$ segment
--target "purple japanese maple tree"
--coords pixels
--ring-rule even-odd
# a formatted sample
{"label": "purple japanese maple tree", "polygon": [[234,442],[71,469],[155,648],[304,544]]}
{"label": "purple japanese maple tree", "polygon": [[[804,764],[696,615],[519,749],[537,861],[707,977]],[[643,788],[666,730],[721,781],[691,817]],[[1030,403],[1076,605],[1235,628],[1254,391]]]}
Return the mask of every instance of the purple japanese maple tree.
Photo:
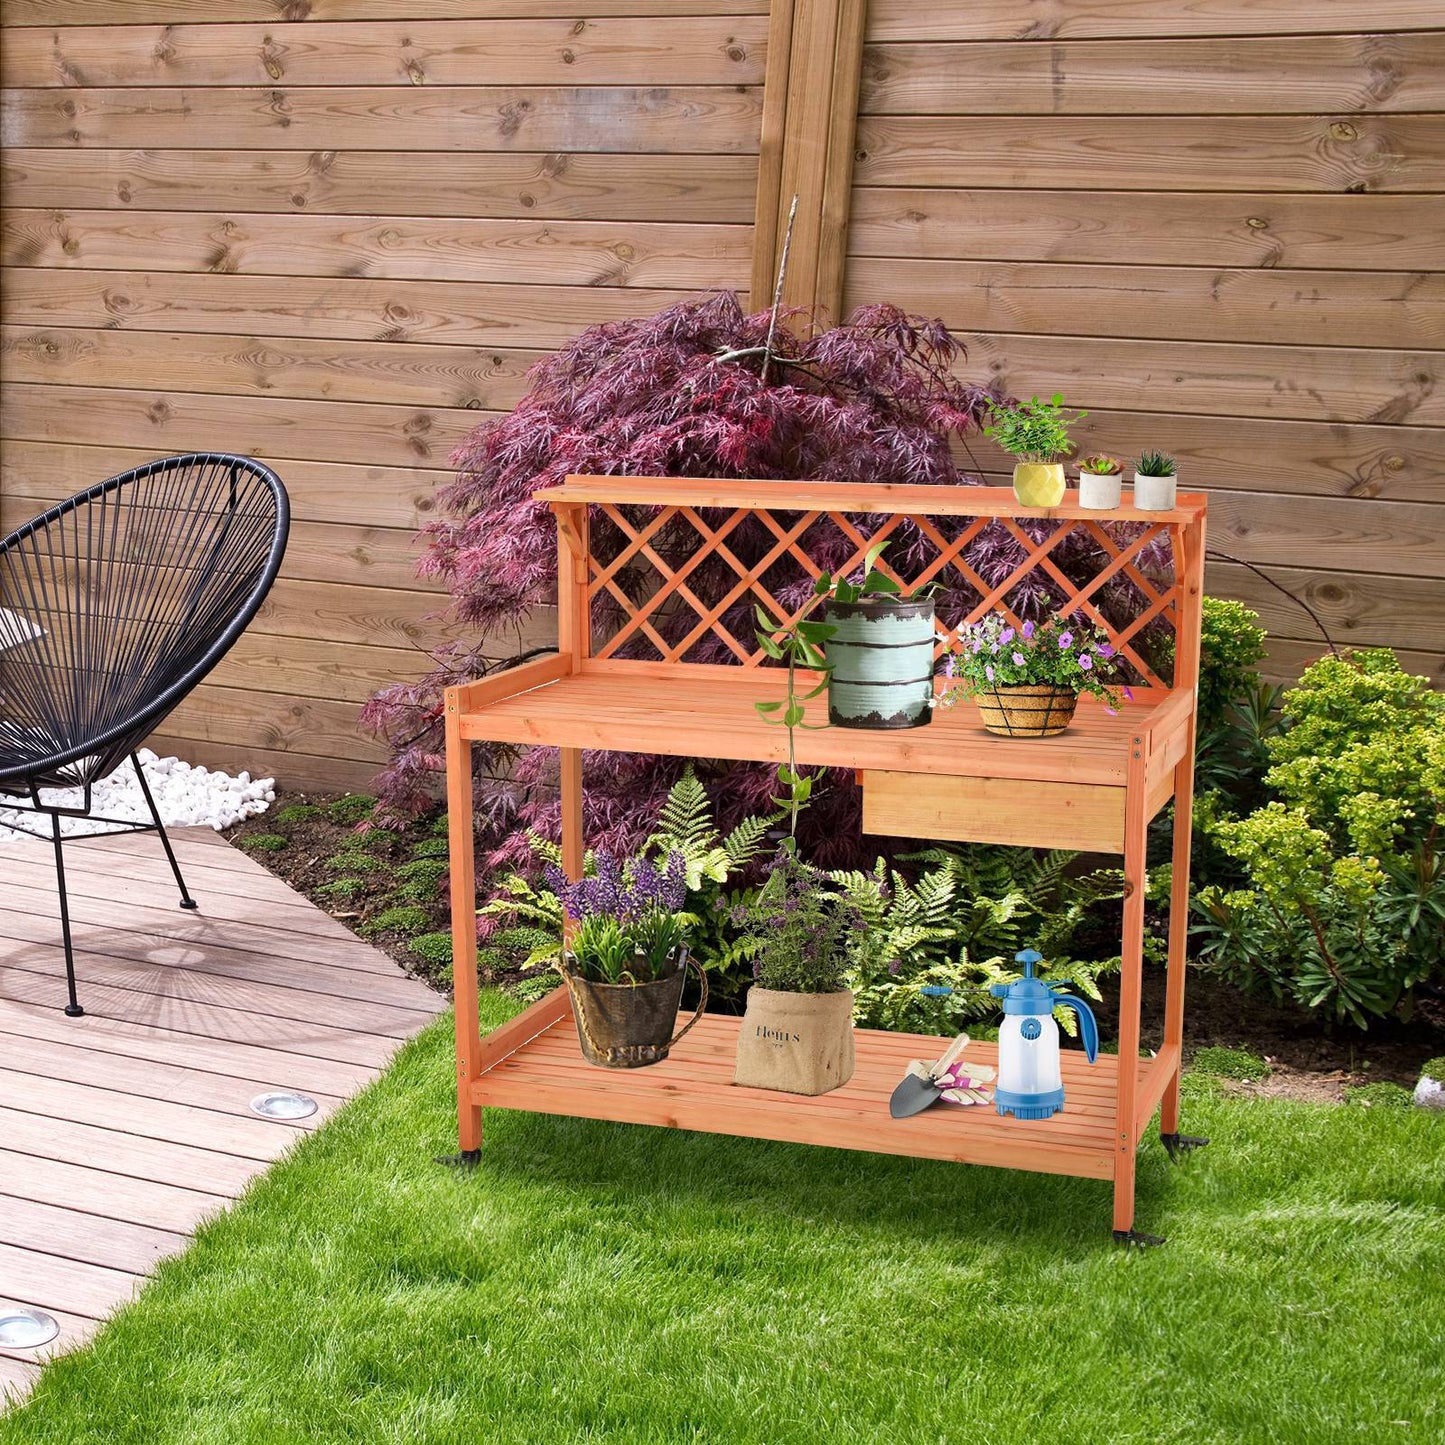
{"label": "purple japanese maple tree", "polygon": [[[912,317],[887,304],[861,307],[842,325],[814,331],[798,313],[786,314],[770,339],[770,312],[745,315],[735,295],[724,291],[679,303],[652,316],[591,327],[531,370],[531,391],[510,415],[478,426],[454,456],[458,476],[439,494],[440,519],[428,526],[420,573],[447,581],[453,614],[478,640],[444,649],[426,677],[380,691],[365,707],[362,721],[389,744],[393,757],[376,784],[387,815],[403,819],[432,802],[443,766],[442,689],[513,661],[508,643],[531,612],[555,598],[556,532],[551,512],[533,493],[576,473],[949,485],[978,480],[961,474],[955,455],[980,426],[990,393],[954,374],[964,349],[940,321]],[[495,861],[524,862],[523,825],[555,838],[559,823],[554,752],[476,747],[478,813]],[[680,759],[589,753],[586,762],[588,842],[623,852],[636,846],[682,766]],[[800,827],[800,841],[820,864],[842,861],[857,853],[858,803],[850,775],[838,774],[818,789]],[[772,767],[718,762],[699,766],[725,822],[762,807],[776,787]],[[985,581],[1004,576],[1022,554],[1015,539],[981,537],[969,560]],[[825,568],[845,564],[854,546],[840,533],[810,540],[809,553]],[[751,565],[774,539],[759,527],[730,536],[729,548]],[[904,529],[891,544],[890,557],[902,565],[925,555],[925,539]],[[785,603],[803,596],[811,579],[800,573],[775,580],[773,595]],[[670,562],[696,545],[696,535],[661,535],[655,545]],[[697,661],[731,660],[711,633],[688,656]],[[749,636],[751,605],[745,598],[737,636]],[[689,581],[704,597],[710,574],[701,568]],[[956,610],[973,597],[959,582]],[[606,548],[605,529],[598,527],[594,545]]]}

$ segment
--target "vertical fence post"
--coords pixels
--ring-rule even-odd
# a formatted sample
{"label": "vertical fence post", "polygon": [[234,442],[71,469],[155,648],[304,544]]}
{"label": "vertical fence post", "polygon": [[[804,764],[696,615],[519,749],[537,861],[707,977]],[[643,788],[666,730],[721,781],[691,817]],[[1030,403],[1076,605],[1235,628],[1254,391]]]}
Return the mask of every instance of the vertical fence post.
{"label": "vertical fence post", "polygon": [[783,305],[813,307],[835,319],[842,304],[854,147],[866,14],[866,0],[773,0],[756,208],[752,303],[759,310],[771,301],[791,197],[799,197]]}

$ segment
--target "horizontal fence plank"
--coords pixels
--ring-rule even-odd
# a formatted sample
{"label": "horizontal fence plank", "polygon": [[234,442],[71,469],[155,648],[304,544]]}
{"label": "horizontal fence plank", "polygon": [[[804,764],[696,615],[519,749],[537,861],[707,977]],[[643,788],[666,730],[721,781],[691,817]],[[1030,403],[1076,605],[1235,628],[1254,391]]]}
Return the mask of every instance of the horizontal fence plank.
{"label": "horizontal fence plank", "polygon": [[1436,579],[1383,575],[1373,576],[1267,564],[1262,567],[1269,582],[1244,566],[1212,559],[1207,562],[1207,593],[1239,599],[1257,611],[1271,636],[1307,638],[1316,629],[1305,609],[1278,590],[1281,586],[1316,612],[1335,643],[1342,647],[1366,638],[1369,646],[1384,646],[1445,653],[1445,591]]}
{"label": "horizontal fence plank", "polygon": [[509,410],[529,389],[524,373],[547,352],[389,342],[324,341],[298,337],[267,338],[41,327],[0,326],[0,356],[7,381],[182,390],[242,396],[270,396],[492,410]]}
{"label": "horizontal fence plank", "polygon": [[1438,268],[1439,199],[1435,196],[1371,194],[1345,197],[1257,193],[1213,194],[1000,190],[965,188],[901,190],[858,186],[853,194],[848,248],[853,256],[1095,263],[1313,268],[1394,271]]}
{"label": "horizontal fence plank", "polygon": [[536,20],[414,20],[329,24],[187,24],[16,28],[8,31],[0,68],[0,83],[12,87],[202,86],[485,85],[501,75],[518,85],[598,85],[757,84],[763,80],[767,24],[761,16],[722,16],[553,18]]}
{"label": "horizontal fence plank", "polygon": [[1406,34],[1353,34],[1290,38],[1091,41],[1032,46],[1014,41],[971,43],[923,42],[870,44],[864,53],[860,113],[958,115],[1343,113],[1445,110],[1445,32]]}
{"label": "horizontal fence plank", "polygon": [[82,444],[100,437],[120,446],[150,448],[157,456],[196,450],[222,450],[260,458],[296,456],[300,459],[397,467],[419,464],[430,469],[445,468],[454,449],[490,413],[438,408],[390,407],[364,403],[320,402],[85,387],[49,387],[17,383],[0,392],[0,438]]}
{"label": "horizontal fence plank", "polygon": [[1051,40],[1056,39],[1166,36],[1232,36],[1432,29],[1438,22],[1422,0],[1331,0],[1326,4],[1303,4],[1298,0],[1180,0],[1167,6],[1156,0],[971,0],[965,5],[922,7],[917,0],[870,0],[869,40]]}
{"label": "horizontal fence plank", "polygon": [[161,88],[10,90],[3,97],[3,135],[6,146],[84,148],[159,147],[209,149],[224,135],[229,148],[257,150],[376,150],[480,153],[526,151],[756,154],[759,143],[762,95],[761,86],[650,87],[506,87],[477,85],[398,88],[335,86],[311,88]]}
{"label": "horizontal fence plank", "polygon": [[660,288],[747,287],[752,250],[750,225],[625,222],[495,220],[470,218],[318,216],[88,210],[59,211],[11,208],[0,215],[0,265],[132,270],[143,257],[147,271],[366,277]]}
{"label": "horizontal fence plank", "polygon": [[945,187],[962,178],[996,187],[1142,191],[1146,190],[1330,192],[1363,191],[1438,192],[1445,153],[1445,115],[1397,115],[1385,117],[1226,117],[1207,119],[1151,117],[1146,124],[1133,117],[862,117],[858,123],[855,181],[865,186]]}
{"label": "horizontal fence plank", "polygon": [[989,379],[1017,393],[1062,390],[1074,405],[1128,409],[1144,406],[1192,415],[1231,415],[1313,421],[1430,425],[1445,423],[1445,393],[1438,386],[1445,364],[1443,354],[1195,343],[1185,347],[1176,343],[1068,336],[1018,336],[968,332],[962,334],[970,356],[959,368],[961,375],[978,376],[986,370]]}
{"label": "horizontal fence plank", "polygon": [[[886,297],[906,309],[938,315],[955,330],[1155,338],[1183,341],[1264,342],[1321,347],[1438,348],[1445,346],[1445,273],[1424,271],[1404,273],[1339,271],[1326,277],[1280,269],[1056,265],[1031,262],[971,262],[852,257],[846,282],[849,299]],[[1287,376],[1288,358],[1280,366]]]}
{"label": "horizontal fence plank", "polygon": [[13,148],[0,157],[8,205],[31,208],[99,208],[198,211],[229,209],[253,213],[304,211],[373,217],[379,212],[416,216],[745,223],[752,221],[757,165],[748,156],[696,156],[682,164],[669,156],[611,156],[561,152],[477,157],[450,153],[353,151],[247,153],[222,150],[91,150],[83,152]]}
{"label": "horizontal fence plank", "polygon": [[[558,0],[187,0],[187,19],[212,23],[255,21],[351,21],[448,19],[555,18]],[[0,26],[59,26],[175,23],[178,0],[8,0],[0,12]],[[675,17],[680,15],[767,14],[767,0],[573,0],[570,13],[585,17],[610,15]]]}
{"label": "horizontal fence plank", "polygon": [[[271,455],[269,462],[283,478],[290,500],[293,519],[325,523],[343,515],[359,525],[404,528],[411,532],[424,525],[434,512],[437,489],[453,479],[450,470],[313,462]],[[73,442],[54,443],[7,440],[0,454],[0,495],[31,498],[33,511],[38,513],[49,498],[63,497],[156,458],[161,453],[144,447],[96,446]]]}
{"label": "horizontal fence plank", "polygon": [[[1319,498],[1303,509],[1293,497],[1272,492],[1218,491],[1210,496],[1208,544],[1211,549],[1260,566],[1299,564],[1329,570],[1434,579],[1445,577],[1445,506],[1401,502]],[[1268,477],[1261,477],[1260,486],[1268,486]]]}
{"label": "horizontal fence plank", "polygon": [[[284,576],[363,587],[395,588],[433,594],[435,606],[446,585],[435,578],[418,578],[416,568],[422,549],[413,531],[366,527],[335,520],[324,522],[292,521],[283,568]],[[0,497],[0,534],[23,526],[36,513],[32,499],[7,494]],[[64,500],[61,495],[47,500]]]}
{"label": "horizontal fence plank", "polygon": [[68,271],[14,267],[6,273],[6,319],[10,324],[265,336],[326,337],[399,343],[425,341],[471,346],[556,348],[588,324],[633,318],[687,298],[692,292],[509,285],[481,286],[460,282],[295,278],[279,283],[271,277]]}
{"label": "horizontal fence plank", "polygon": [[[1131,459],[1149,448],[1164,450],[1178,458],[1182,487],[1213,492],[1218,488],[1246,491],[1262,489],[1295,495],[1445,502],[1445,428],[1306,423],[1227,416],[1198,416],[1096,407],[1071,431],[1081,454],[1104,450]],[[1006,474],[1013,464],[986,439],[970,437],[969,450],[984,472]],[[1020,375],[1013,384],[1026,395],[1050,387],[1054,378],[1046,371],[1037,380]],[[1148,394],[1135,397],[1136,405],[1150,405]]]}
{"label": "horizontal fence plank", "polygon": [[168,732],[223,744],[256,746],[279,751],[305,751],[352,761],[381,763],[386,758],[385,748],[358,728],[358,707],[353,703],[322,698],[256,691],[249,688],[222,687],[207,683],[198,687],[164,724]]}
{"label": "horizontal fence plank", "polygon": [[356,643],[338,645],[323,637],[289,637],[247,631],[208,679],[218,686],[305,696],[317,696],[360,705],[382,687],[398,682],[412,682],[432,668],[432,660],[424,650],[368,646]]}

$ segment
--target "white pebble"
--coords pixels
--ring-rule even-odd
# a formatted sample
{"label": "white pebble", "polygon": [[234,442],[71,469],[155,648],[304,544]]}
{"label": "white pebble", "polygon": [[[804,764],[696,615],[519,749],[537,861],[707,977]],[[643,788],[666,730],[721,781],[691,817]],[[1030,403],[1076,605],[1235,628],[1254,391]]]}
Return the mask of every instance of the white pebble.
{"label": "white pebble", "polygon": [[[265,811],[274,797],[274,779],[253,780],[246,771],[233,778],[225,773],[191,765],[175,757],[158,758],[149,748],[138,752],[144,772],[163,822],[169,827],[208,826],[218,830]],[[126,760],[115,772],[93,784],[91,812],[123,821],[149,821],[150,814],[130,763]],[[0,844],[29,835],[6,825],[27,820],[24,811],[0,808]],[[63,836],[81,836],[111,831],[84,818],[61,818]],[[43,790],[44,801],[64,807],[83,806],[81,789]]]}
{"label": "white pebble", "polygon": [[1423,1108],[1445,1111],[1445,1083],[1424,1074],[1419,1080],[1414,1092],[1414,1104]]}

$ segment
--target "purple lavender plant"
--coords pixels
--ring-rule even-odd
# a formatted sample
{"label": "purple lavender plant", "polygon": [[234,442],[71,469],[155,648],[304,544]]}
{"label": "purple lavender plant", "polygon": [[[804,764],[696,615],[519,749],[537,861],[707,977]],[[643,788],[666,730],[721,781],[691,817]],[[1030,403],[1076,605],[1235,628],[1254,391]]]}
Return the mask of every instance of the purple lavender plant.
{"label": "purple lavender plant", "polygon": [[674,850],[661,868],[643,856],[625,861],[603,850],[595,855],[595,873],[573,882],[556,864],[545,865],[545,882],[558,898],[566,918],[574,925],[568,943],[573,962],[584,978],[603,983],[645,983],[670,975],[679,965],[692,919],[683,912],[686,900],[686,855]]}

